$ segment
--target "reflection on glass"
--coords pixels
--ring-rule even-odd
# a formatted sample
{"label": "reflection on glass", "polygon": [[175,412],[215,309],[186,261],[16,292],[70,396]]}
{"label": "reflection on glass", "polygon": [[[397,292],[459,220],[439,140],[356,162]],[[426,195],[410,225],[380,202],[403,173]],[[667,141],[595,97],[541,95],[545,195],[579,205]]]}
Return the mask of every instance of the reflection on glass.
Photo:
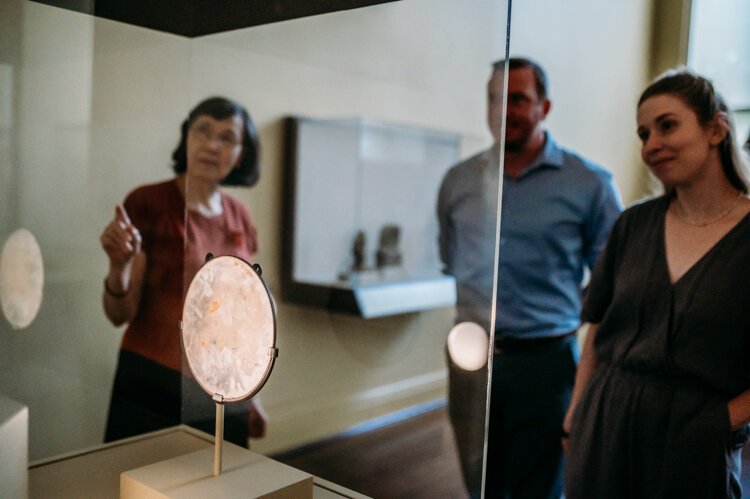
{"label": "reflection on glass", "polygon": [[33,234],[25,229],[18,229],[12,233],[4,244],[0,256],[0,302],[4,316],[14,329],[23,329],[29,326],[36,316],[42,303],[44,278],[43,262],[40,248]]}

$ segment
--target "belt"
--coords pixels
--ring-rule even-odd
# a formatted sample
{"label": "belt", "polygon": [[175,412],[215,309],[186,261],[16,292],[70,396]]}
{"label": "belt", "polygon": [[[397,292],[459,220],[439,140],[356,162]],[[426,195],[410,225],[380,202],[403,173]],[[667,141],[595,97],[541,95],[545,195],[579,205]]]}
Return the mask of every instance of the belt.
{"label": "belt", "polygon": [[513,352],[530,350],[560,342],[576,334],[577,329],[563,334],[562,335],[531,338],[506,337],[500,336],[495,339],[495,352],[500,351]]}

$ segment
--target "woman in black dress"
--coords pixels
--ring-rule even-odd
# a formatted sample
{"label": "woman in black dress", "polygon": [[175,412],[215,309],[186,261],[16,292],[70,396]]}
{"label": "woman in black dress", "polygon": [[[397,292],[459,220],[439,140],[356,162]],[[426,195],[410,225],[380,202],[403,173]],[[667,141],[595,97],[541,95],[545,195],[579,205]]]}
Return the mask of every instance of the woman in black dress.
{"label": "woman in black dress", "polygon": [[638,103],[637,122],[643,160],[665,188],[665,195],[638,204],[625,211],[612,229],[608,245],[593,274],[583,311],[583,319],[591,324],[578,370],[572,401],[562,429],[568,451],[565,492],[568,499],[616,498],[740,498],[739,476],[740,454],[750,420],[750,214],[746,161],[734,140],[726,107],[708,80],[684,70],[664,74],[645,90]]}

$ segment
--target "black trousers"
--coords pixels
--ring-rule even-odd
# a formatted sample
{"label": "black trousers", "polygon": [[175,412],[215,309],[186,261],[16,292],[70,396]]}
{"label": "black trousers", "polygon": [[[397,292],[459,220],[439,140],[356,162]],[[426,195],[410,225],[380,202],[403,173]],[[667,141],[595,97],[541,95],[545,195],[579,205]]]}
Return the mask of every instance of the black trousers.
{"label": "black trousers", "polygon": [[[149,432],[181,424],[186,424],[210,434],[215,432],[215,404],[211,398],[197,383],[194,379],[141,356],[127,351],[120,351],[112,393],[104,441],[108,442]],[[248,447],[248,401],[225,405],[224,439],[246,448]]]}
{"label": "black trousers", "polygon": [[578,356],[578,346],[575,335],[527,348],[518,345],[496,351],[493,361],[485,482],[485,498],[537,499],[559,498],[562,492],[563,458],[561,443],[561,425],[571,398]]}
{"label": "black trousers", "polygon": [[481,496],[484,450],[486,399],[488,384],[488,371],[486,366],[476,371],[467,371],[454,364],[446,348],[446,355],[448,367],[448,410],[457,450],[458,457],[465,486],[471,498],[479,499]]}

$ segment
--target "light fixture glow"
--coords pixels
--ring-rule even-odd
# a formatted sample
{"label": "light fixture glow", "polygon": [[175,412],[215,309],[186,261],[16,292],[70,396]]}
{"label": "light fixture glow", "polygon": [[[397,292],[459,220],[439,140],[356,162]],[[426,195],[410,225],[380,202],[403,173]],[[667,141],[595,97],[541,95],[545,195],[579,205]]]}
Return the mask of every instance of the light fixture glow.
{"label": "light fixture glow", "polygon": [[488,335],[481,326],[473,322],[462,322],[453,327],[448,336],[447,344],[449,354],[453,362],[461,368],[468,371],[475,371],[486,365],[488,358],[488,354],[489,340]]}

